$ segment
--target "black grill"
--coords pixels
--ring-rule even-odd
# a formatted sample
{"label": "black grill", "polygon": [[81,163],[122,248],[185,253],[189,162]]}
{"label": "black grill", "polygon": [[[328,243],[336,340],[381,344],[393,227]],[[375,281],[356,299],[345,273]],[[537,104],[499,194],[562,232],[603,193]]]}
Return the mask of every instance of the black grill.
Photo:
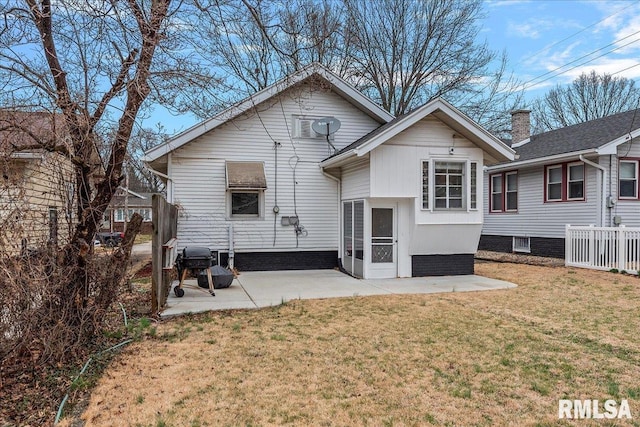
{"label": "black grill", "polygon": [[212,263],[212,258],[210,249],[205,247],[184,247],[182,257],[180,261],[182,268],[197,269],[206,269],[210,267]]}

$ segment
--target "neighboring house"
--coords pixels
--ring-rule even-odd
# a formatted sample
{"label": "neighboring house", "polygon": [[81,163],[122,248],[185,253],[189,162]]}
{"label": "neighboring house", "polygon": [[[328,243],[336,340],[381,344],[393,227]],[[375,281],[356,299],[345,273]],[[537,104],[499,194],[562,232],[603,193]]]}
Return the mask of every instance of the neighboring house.
{"label": "neighboring house", "polygon": [[55,152],[46,151],[35,146],[42,143],[68,146],[61,118],[46,112],[19,112],[0,109],[0,230],[0,244],[4,253],[14,253],[32,248],[40,248],[49,243],[62,244],[69,235],[75,208],[74,197],[75,184],[71,162],[64,156]]}
{"label": "neighboring house", "polygon": [[524,252],[543,256],[564,257],[565,246],[565,225],[626,226],[640,226],[640,143],[637,139],[640,134],[640,110],[630,111],[536,135],[529,135],[530,119],[528,110],[520,110],[512,113],[513,145],[518,157],[515,161],[488,167],[485,176],[485,222],[479,249],[507,252]]}
{"label": "neighboring house", "polygon": [[381,278],[471,273],[483,221],[482,167],[514,159],[513,151],[446,102],[438,98],[411,113],[396,119],[331,71],[314,64],[145,153],[145,163],[166,181],[168,201],[179,206],[178,237],[180,247],[204,246],[219,252],[222,264],[230,260],[239,270],[313,269],[342,267],[356,277]]}
{"label": "neighboring house", "polygon": [[119,187],[111,201],[109,207],[105,212],[105,220],[101,227],[101,231],[117,232],[123,232],[125,229],[125,225],[131,218],[134,213],[140,214],[143,219],[142,226],[140,232],[142,234],[151,234],[153,230],[152,221],[152,193],[140,193],[129,190],[122,187]]}

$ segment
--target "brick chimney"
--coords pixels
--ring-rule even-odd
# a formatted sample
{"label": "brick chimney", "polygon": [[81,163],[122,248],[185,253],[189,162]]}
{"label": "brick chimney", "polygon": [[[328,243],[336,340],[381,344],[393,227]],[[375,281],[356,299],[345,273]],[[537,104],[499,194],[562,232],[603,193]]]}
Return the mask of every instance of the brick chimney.
{"label": "brick chimney", "polygon": [[511,113],[512,130],[511,132],[512,140],[512,144],[520,142],[530,137],[530,115],[531,111],[529,110],[519,109],[521,110],[516,110]]}

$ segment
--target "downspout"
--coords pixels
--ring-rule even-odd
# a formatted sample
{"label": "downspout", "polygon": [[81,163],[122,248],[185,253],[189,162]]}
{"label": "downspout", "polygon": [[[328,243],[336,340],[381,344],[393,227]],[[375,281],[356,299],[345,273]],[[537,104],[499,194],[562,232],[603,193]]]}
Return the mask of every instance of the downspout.
{"label": "downspout", "polygon": [[230,270],[233,270],[234,266],[234,259],[235,253],[234,249],[233,224],[230,224],[228,228],[229,252],[228,250],[228,266]]}
{"label": "downspout", "polygon": [[338,224],[337,230],[338,230],[337,238],[338,246],[338,257],[340,264],[340,268],[342,268],[342,237],[342,219],[341,208],[342,210],[341,201],[341,179],[333,176],[329,174],[323,169],[322,170],[323,175],[336,182],[338,189],[337,194]]}
{"label": "downspout", "polygon": [[606,214],[607,198],[605,194],[606,193],[607,179],[607,172],[606,168],[602,166],[587,159],[581,154],[579,158],[582,162],[600,170],[602,174],[601,209],[601,217],[600,226],[605,228],[606,224]]}

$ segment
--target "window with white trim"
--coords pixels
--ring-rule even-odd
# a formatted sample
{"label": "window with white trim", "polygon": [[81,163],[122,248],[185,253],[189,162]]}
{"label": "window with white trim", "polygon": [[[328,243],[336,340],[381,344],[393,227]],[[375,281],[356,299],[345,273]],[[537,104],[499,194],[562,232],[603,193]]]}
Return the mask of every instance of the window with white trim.
{"label": "window with white trim", "polygon": [[478,162],[438,160],[421,160],[421,185],[422,195],[421,206],[422,210],[477,210],[479,185],[478,170]]}
{"label": "window with white trim", "polygon": [[562,179],[563,175],[562,171],[563,169],[562,164],[558,166],[548,167],[546,176],[547,186],[547,201],[562,201]]}
{"label": "window with white trim", "polygon": [[143,222],[150,222],[152,219],[151,208],[132,208],[128,209],[128,214],[125,219],[125,209],[119,208],[115,210],[114,218],[114,222],[124,222],[130,220],[134,213],[137,213],[141,215],[143,219]]}
{"label": "window with white trim", "polygon": [[569,164],[567,168],[568,182],[568,195],[567,200],[584,200],[584,164],[580,163],[581,164]]}
{"label": "window with white trim", "polygon": [[477,209],[477,162],[471,162],[470,165],[470,209],[475,210]]}
{"label": "window with white trim", "polygon": [[429,161],[422,161],[422,209],[429,209]]}
{"label": "window with white trim", "polygon": [[465,209],[465,176],[464,172],[466,168],[466,162],[458,162],[450,161],[444,162],[436,160],[434,170],[434,209]]}
{"label": "window with white trim", "polygon": [[639,165],[640,161],[636,160],[620,160],[619,165],[619,199],[640,199],[638,188]]}

